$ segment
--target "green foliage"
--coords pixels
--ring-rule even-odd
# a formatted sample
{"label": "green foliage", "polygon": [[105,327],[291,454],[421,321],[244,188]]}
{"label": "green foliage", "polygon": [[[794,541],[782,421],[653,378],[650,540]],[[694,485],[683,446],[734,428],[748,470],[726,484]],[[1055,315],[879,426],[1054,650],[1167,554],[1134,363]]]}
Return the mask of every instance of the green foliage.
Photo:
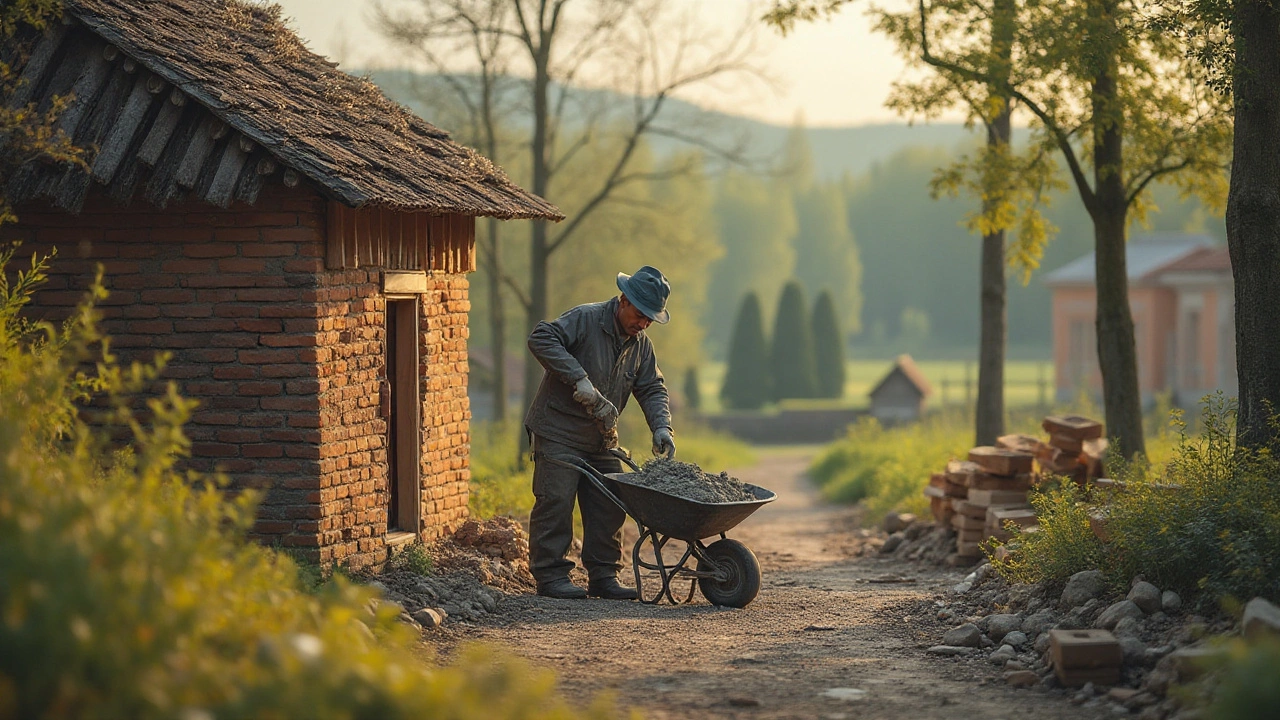
{"label": "green foliage", "polygon": [[1252,644],[1236,637],[1225,644],[1226,656],[1210,668],[1216,672],[1208,680],[1209,703],[1204,716],[1212,720],[1255,720],[1264,708],[1280,709],[1280,641],[1268,638]]}
{"label": "green foliage", "polygon": [[1053,483],[1030,495],[1030,501],[1039,519],[1039,530],[1031,533],[1020,533],[1015,530],[1014,538],[1007,543],[1013,553],[1004,560],[991,559],[993,567],[1004,577],[1016,582],[1062,581],[1078,571],[1101,568],[1105,554],[1103,545],[1094,534],[1090,525],[1090,509],[1077,486],[1073,482]]}
{"label": "green foliage", "polygon": [[799,282],[791,281],[783,288],[775,318],[770,358],[775,400],[815,397],[817,384],[812,331],[803,290]]}
{"label": "green foliage", "polygon": [[[1179,434],[1166,463],[1112,463],[1111,476],[1125,484],[1125,491],[1105,495],[1097,492],[1087,499],[1067,488],[1032,497],[1040,515],[1040,532],[1015,536],[1009,546],[1017,552],[997,568],[1018,581],[1061,580],[1077,570],[1102,567],[1118,586],[1139,574],[1161,587],[1177,591],[1211,611],[1225,599],[1245,600],[1257,596],[1280,600],[1280,482],[1280,463],[1269,454],[1236,447],[1234,429],[1235,403],[1218,397],[1205,402],[1200,435]],[[1098,543],[1087,528],[1090,513],[1105,517],[1110,543]]]}
{"label": "green foliage", "polygon": [[434,568],[434,560],[421,541],[415,541],[394,554],[388,562],[388,566],[394,569],[403,569],[418,575],[430,575]]}
{"label": "green foliage", "polygon": [[792,127],[787,145],[786,168],[792,172],[790,186],[797,223],[796,233],[792,240],[796,259],[794,275],[802,286],[831,293],[849,323],[849,331],[860,331],[862,297],[862,270],[858,247],[849,225],[845,196],[837,183],[819,182],[813,177],[813,159],[807,133],[802,125]]}
{"label": "green foliage", "polygon": [[473,516],[483,518],[505,515],[517,518],[526,518],[533,505],[532,484],[532,462],[520,462],[518,443],[519,433],[524,429],[515,422],[472,422],[471,433],[471,475],[469,509]]}
{"label": "green foliage", "polygon": [[843,398],[846,375],[844,348],[844,336],[839,323],[831,294],[825,290],[819,294],[814,306],[811,325],[813,334],[814,344],[816,379],[816,396],[822,398]]}
{"label": "green foliage", "polygon": [[[27,293],[41,281],[48,263],[38,259],[24,279],[5,287],[0,307],[0,558],[0,717],[112,718],[565,718],[573,716],[554,696],[552,675],[480,650],[469,651],[451,668],[427,668],[412,657],[412,639],[391,605],[371,605],[372,591],[340,578],[310,585],[286,555],[244,540],[254,516],[256,493],[223,494],[220,479],[180,474],[173,468],[189,446],[181,428],[194,404],[173,391],[147,402],[147,421],[130,412],[134,395],[158,376],[160,364],[121,367],[107,351],[88,299],[62,328],[20,323],[15,316]],[[126,450],[111,444],[109,428],[84,424],[78,411],[89,393],[106,399],[111,421],[129,437]],[[96,282],[88,298],[103,296]]]}
{"label": "green foliage", "polygon": [[786,279],[792,276],[796,263],[795,250],[790,241],[795,235],[797,223],[790,193],[757,177],[730,170],[719,182],[714,204],[715,231],[726,252],[711,268],[707,307],[704,319],[712,345],[722,352],[732,344],[725,320],[747,293],[754,293],[763,298],[776,297]]}
{"label": "green foliage", "polygon": [[759,409],[772,399],[773,387],[768,347],[763,328],[763,320],[759,300],[755,293],[748,293],[743,299],[736,318],[728,358],[728,366],[720,393],[722,404],[729,409]]}
{"label": "green foliage", "polygon": [[928,512],[928,502],[921,492],[931,473],[939,471],[951,458],[963,456],[972,442],[972,432],[967,420],[961,416],[938,415],[916,424],[886,429],[869,417],[851,427],[846,437],[827,447],[809,469],[810,477],[817,483],[825,499],[844,503],[865,502],[868,520],[874,522],[886,512],[895,509],[921,513]]}
{"label": "green foliage", "polygon": [[690,365],[686,370],[684,377],[683,388],[683,393],[685,401],[689,409],[695,411],[701,409],[701,392],[699,384],[698,370],[696,365]]}

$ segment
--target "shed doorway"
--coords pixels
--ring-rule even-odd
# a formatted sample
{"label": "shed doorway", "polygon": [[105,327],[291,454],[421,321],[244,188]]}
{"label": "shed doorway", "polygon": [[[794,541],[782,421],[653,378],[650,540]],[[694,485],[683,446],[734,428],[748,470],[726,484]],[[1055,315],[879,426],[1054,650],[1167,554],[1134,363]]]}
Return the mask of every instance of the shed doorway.
{"label": "shed doorway", "polygon": [[420,412],[418,340],[418,303],[416,299],[387,299],[386,306],[386,372],[390,402],[387,426],[387,452],[389,497],[388,520],[388,541],[412,542],[420,530]]}

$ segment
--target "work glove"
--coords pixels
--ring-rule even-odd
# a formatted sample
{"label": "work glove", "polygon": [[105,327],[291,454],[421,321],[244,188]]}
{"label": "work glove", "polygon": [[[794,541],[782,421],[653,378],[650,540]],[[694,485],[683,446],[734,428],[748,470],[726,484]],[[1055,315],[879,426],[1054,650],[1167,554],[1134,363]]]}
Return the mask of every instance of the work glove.
{"label": "work glove", "polygon": [[616,407],[595,388],[588,377],[584,377],[575,384],[573,397],[575,401],[583,405],[591,416],[605,427],[610,428],[615,426],[619,413]]}
{"label": "work glove", "polygon": [[669,458],[674,458],[676,451],[676,446],[674,442],[672,429],[666,427],[662,427],[653,432],[653,439],[652,452],[655,456],[663,454]]}

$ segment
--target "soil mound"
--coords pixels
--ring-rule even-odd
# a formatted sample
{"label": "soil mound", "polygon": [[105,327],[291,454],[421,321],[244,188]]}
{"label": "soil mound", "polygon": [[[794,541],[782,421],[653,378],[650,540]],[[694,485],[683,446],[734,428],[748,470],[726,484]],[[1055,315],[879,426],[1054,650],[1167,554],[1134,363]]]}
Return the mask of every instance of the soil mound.
{"label": "soil mound", "polygon": [[679,497],[703,503],[730,503],[756,499],[745,484],[723,472],[715,475],[704,472],[698,465],[661,457],[648,461],[632,479],[648,487]]}
{"label": "soil mound", "polygon": [[460,572],[472,575],[485,585],[498,588],[508,593],[522,593],[531,591],[537,586],[529,570],[529,552],[527,536],[522,526],[516,521],[507,517],[495,517],[483,521],[472,519],[467,521],[451,536],[439,542],[430,549],[437,572],[444,574]]}

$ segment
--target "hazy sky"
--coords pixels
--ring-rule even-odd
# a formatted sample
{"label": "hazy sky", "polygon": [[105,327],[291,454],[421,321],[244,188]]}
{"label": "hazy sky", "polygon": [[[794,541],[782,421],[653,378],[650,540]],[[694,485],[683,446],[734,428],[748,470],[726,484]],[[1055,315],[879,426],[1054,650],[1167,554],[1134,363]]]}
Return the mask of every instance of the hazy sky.
{"label": "hazy sky", "polygon": [[[774,89],[750,83],[737,90],[707,89],[683,96],[701,105],[780,124],[790,124],[801,112],[809,127],[853,125],[900,120],[883,105],[891,82],[900,75],[903,64],[883,37],[872,33],[863,11],[866,3],[853,3],[833,20],[803,25],[784,39],[769,27],[760,30],[760,63],[779,85]],[[292,20],[291,24],[316,52],[338,60],[347,68],[398,65],[396,58],[385,50],[387,44],[370,28],[371,0],[276,0]],[[693,5],[705,22],[735,27],[749,7],[761,8],[759,0],[674,0]]]}

